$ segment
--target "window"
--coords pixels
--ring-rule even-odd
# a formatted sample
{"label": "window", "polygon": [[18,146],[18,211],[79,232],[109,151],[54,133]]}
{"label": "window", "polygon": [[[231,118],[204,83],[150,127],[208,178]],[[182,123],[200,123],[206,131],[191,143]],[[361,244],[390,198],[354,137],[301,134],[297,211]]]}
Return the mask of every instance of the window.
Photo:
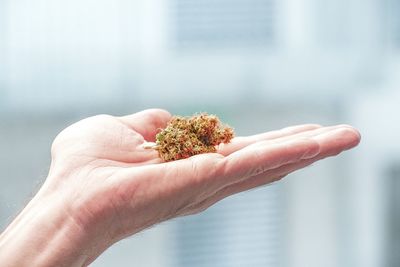
{"label": "window", "polygon": [[388,267],[395,267],[400,266],[400,253],[399,255],[400,247],[400,164],[393,164],[389,169],[389,176],[388,191],[390,196],[388,202],[388,221],[387,238],[388,242],[386,246],[387,252]]}
{"label": "window", "polygon": [[282,230],[281,196],[281,185],[275,184],[267,187],[233,196],[214,206],[204,213],[194,216],[184,218],[179,221],[176,234],[178,239],[177,245],[178,261],[174,266],[184,267],[188,266],[195,267],[213,266],[224,267],[234,267],[247,266],[258,267],[281,266],[279,261],[280,257]]}
{"label": "window", "polygon": [[224,46],[237,47],[248,45],[255,46],[267,46],[273,44],[275,35],[275,5],[274,0],[174,0],[172,15],[175,24],[176,44],[179,48]]}
{"label": "window", "polygon": [[390,39],[394,44],[396,47],[400,48],[400,0],[390,0],[389,11],[390,17],[389,15],[390,21],[389,20],[390,35]]}

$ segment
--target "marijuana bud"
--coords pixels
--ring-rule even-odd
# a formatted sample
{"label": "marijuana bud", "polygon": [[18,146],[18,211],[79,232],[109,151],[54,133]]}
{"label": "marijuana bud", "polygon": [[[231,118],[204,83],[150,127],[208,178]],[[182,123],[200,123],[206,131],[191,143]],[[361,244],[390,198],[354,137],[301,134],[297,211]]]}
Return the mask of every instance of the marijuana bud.
{"label": "marijuana bud", "polygon": [[202,113],[191,117],[175,116],[171,119],[166,128],[156,135],[156,145],[154,149],[158,150],[160,157],[166,161],[171,161],[188,158],[194,155],[205,153],[213,153],[217,152],[216,146],[222,143],[229,143],[234,136],[234,132],[232,128],[221,123],[217,116],[213,115],[209,115],[205,113]]}

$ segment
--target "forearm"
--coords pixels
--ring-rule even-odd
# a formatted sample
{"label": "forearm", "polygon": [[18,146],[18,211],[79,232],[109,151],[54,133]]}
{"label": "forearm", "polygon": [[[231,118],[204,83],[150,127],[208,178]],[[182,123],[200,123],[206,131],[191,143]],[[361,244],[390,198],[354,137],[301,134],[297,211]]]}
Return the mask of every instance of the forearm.
{"label": "forearm", "polygon": [[0,236],[0,261],[2,266],[9,267],[17,267],[32,266],[37,267],[68,266],[84,266],[88,263],[90,256],[88,253],[89,240],[81,228],[60,204],[59,196],[53,195],[47,195],[40,193],[36,196]]}

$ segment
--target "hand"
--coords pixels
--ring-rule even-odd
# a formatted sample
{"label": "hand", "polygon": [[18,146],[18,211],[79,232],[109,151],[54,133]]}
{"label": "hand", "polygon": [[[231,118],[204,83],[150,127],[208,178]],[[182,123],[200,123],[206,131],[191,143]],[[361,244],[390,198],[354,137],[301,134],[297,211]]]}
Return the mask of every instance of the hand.
{"label": "hand", "polygon": [[[35,233],[19,238],[20,244],[13,239],[22,233],[13,229],[24,229],[21,225],[30,218],[34,218],[31,227],[45,229],[40,237],[32,237],[36,240],[41,240],[41,249],[35,248],[39,257],[33,252],[36,262],[28,266],[86,266],[113,243],[155,224],[176,217],[200,212],[222,199],[233,194],[276,181],[294,171],[326,157],[336,155],[357,145],[360,140],[360,134],[350,126],[322,127],[318,125],[302,125],[248,137],[237,137],[229,144],[219,145],[218,153],[198,155],[184,160],[165,163],[158,157],[157,151],[144,148],[143,144],[147,141],[154,141],[155,135],[170,120],[171,115],[163,110],[147,110],[129,116],[119,117],[100,115],[83,120],[65,129],[55,140],[52,147],[52,162],[48,178],[39,193],[3,234],[0,239],[0,251],[4,246],[9,256],[13,247],[21,248]],[[9,266],[23,266],[24,261],[18,261],[19,265],[13,264],[12,258],[5,260],[5,255],[0,252],[1,262],[10,262]],[[52,243],[53,247],[43,245],[49,239]],[[34,215],[32,210],[44,215]]]}

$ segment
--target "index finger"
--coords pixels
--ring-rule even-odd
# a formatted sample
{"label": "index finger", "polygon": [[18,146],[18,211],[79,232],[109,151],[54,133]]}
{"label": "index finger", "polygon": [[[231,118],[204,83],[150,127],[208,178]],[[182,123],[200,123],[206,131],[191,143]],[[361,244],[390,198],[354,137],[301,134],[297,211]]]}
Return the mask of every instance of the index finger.
{"label": "index finger", "polygon": [[274,169],[287,164],[298,162],[305,159],[311,158],[318,154],[320,149],[318,142],[310,138],[297,138],[299,139],[285,140],[279,143],[267,141],[259,142],[233,153],[225,158],[223,165],[223,176],[229,180],[235,182],[263,173],[271,169]]}

